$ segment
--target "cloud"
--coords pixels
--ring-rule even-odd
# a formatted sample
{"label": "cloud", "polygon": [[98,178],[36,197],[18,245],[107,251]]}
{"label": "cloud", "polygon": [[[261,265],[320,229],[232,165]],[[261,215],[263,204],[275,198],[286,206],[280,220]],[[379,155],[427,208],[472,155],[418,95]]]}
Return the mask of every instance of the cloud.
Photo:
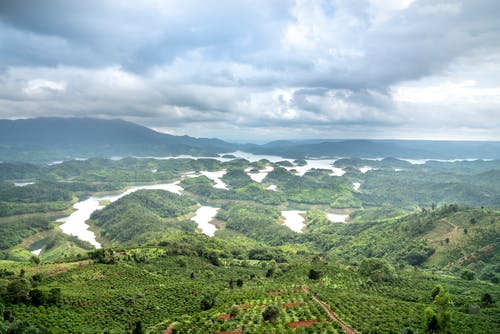
{"label": "cloud", "polygon": [[0,118],[43,116],[89,116],[126,119],[172,132],[233,138],[240,133],[270,137],[309,137],[338,135],[344,137],[402,137],[412,133],[432,134],[438,127],[445,135],[475,138],[500,138],[499,78],[500,58],[500,4],[494,0],[460,1],[456,0],[368,0],[362,1],[328,0],[265,1],[229,0],[210,5],[203,1],[142,1],[138,3],[119,0],[74,2],[51,0],[43,2],[4,0],[0,5]]}

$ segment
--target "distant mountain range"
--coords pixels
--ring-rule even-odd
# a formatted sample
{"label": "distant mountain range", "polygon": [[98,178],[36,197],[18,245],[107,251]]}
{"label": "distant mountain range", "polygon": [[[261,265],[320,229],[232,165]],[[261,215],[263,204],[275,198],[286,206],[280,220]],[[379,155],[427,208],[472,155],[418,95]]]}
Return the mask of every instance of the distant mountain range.
{"label": "distant mountain range", "polygon": [[123,156],[175,156],[179,155],[210,156],[240,150],[257,154],[277,155],[289,158],[320,157],[363,157],[368,158],[391,157],[415,159],[464,159],[469,158],[500,159],[500,142],[444,141],[368,140],[307,140],[303,141],[285,140],[271,142],[264,145],[248,144],[244,145],[229,143],[218,139],[196,138],[185,136],[177,136],[160,133],[143,126],[121,120],[107,120],[87,118],[36,118],[17,120],[0,120],[0,161],[16,161],[39,162],[77,158]]}
{"label": "distant mountain range", "polygon": [[146,127],[121,120],[108,120],[85,118],[36,118],[32,119],[12,120],[0,120],[0,161],[43,161],[56,159],[121,156],[160,156],[179,155],[212,156],[218,153],[232,151],[235,145],[217,139],[195,138],[187,136],[176,136],[157,132]]}
{"label": "distant mountain range", "polygon": [[500,159],[500,142],[468,141],[434,141],[412,140],[324,140],[322,141],[316,141],[294,142],[286,141],[272,142],[264,145],[247,147],[252,153],[261,154],[279,155],[285,157],[345,157],[378,158],[392,157],[410,159],[467,159],[471,158],[480,159]]}

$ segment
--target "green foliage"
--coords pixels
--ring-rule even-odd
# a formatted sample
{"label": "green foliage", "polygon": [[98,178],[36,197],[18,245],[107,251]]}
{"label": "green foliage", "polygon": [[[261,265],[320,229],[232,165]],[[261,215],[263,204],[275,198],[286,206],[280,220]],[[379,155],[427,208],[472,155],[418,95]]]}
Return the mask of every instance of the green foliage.
{"label": "green foliage", "polygon": [[259,241],[263,241],[272,245],[277,245],[297,240],[297,238],[291,230],[284,226],[279,225],[277,221],[281,214],[275,207],[242,203],[230,203],[223,206],[221,210],[217,213],[217,218],[226,222],[226,228],[236,231]]}
{"label": "green foliage", "polygon": [[27,279],[21,278],[16,278],[9,283],[3,296],[3,300],[9,303],[13,303],[13,304],[25,302],[27,300],[29,291],[29,283]]}
{"label": "green foliage", "polygon": [[97,262],[95,263],[110,264],[114,264],[116,261],[115,252],[111,249],[99,248],[101,249],[94,250],[96,251],[89,252],[90,258]]}
{"label": "green foliage", "polygon": [[223,181],[227,184],[232,188],[240,188],[245,186],[253,182],[252,180],[244,170],[240,168],[236,169],[237,168],[233,168],[229,170],[228,170],[226,174],[223,176]]}
{"label": "green foliage", "polygon": [[485,293],[482,297],[481,300],[483,304],[487,307],[492,306],[494,303],[493,297],[489,293]]}
{"label": "green foliage", "polygon": [[37,307],[41,305],[43,305],[47,302],[47,298],[46,294],[42,291],[38,289],[31,289],[29,292],[28,296],[33,306]]}
{"label": "green foliage", "polygon": [[347,259],[351,262],[360,261],[368,257],[382,257],[395,264],[400,263],[415,265],[422,265],[435,251],[434,247],[422,239],[422,234],[433,227],[437,218],[431,216],[427,213],[418,213],[397,218],[375,222],[358,222],[346,224],[330,224],[324,217],[316,222],[308,225],[308,230],[313,235],[309,237],[324,250],[337,257]]}
{"label": "green foliage", "polygon": [[[0,243],[5,241],[3,257],[21,259],[26,263],[1,262],[0,289],[9,317],[26,321],[5,325],[48,329],[58,332],[92,333],[97,329],[109,332],[132,332],[140,319],[143,331],[162,332],[172,323],[177,323],[179,332],[202,333],[241,329],[244,333],[290,332],[289,322],[314,319],[319,323],[294,332],[340,333],[341,329],[326,321],[326,313],[297,287],[306,284],[345,321],[359,332],[409,333],[422,326],[422,313],[432,300],[431,309],[424,312],[424,326],[429,332],[488,333],[497,325],[499,311],[494,302],[500,297],[497,285],[481,281],[498,282],[500,271],[498,267],[499,212],[491,209],[469,209],[448,201],[455,198],[458,204],[477,203],[494,206],[498,197],[497,162],[429,164],[415,166],[397,161],[372,162],[377,169],[363,175],[353,165],[367,166],[366,160],[347,162],[348,173],[341,177],[330,176],[328,171],[314,170],[301,177],[276,166],[262,185],[251,181],[244,168],[262,168],[269,162],[250,163],[242,159],[224,163],[211,159],[190,160],[123,159],[119,161],[92,159],[84,162],[73,161],[51,166],[0,165],[0,179],[8,180],[1,186],[15,192],[18,203],[3,197],[12,212],[44,211],[70,207],[74,197],[83,198],[98,191],[121,189],[130,182],[171,181],[190,171],[228,169],[224,178],[231,190],[214,189],[212,181],[203,176],[183,179],[184,194],[180,196],[160,191],[140,191],[125,197],[92,215],[91,225],[113,249],[107,248],[90,252],[91,262],[83,250],[92,246],[51,229],[50,220],[59,217],[54,213],[44,215],[48,225],[31,224],[31,216],[0,218]],[[198,202],[219,207],[217,235],[211,238],[195,232],[196,224],[189,220]],[[296,209],[307,211],[305,233],[298,234],[281,225],[281,210]],[[347,224],[332,224],[326,216],[332,206],[356,208]],[[11,180],[37,180],[33,195],[14,189]],[[280,312],[274,324],[263,320],[262,305],[276,305]],[[43,248],[40,264],[27,263],[32,256],[27,249]],[[71,195],[56,203],[50,196],[53,189],[56,195]],[[66,262],[77,252],[83,260],[77,263]],[[453,304],[442,287],[432,290],[437,285],[445,286],[453,296]],[[462,271],[479,279],[465,280],[460,278]],[[278,185],[277,193],[264,188],[270,183]],[[352,182],[363,183],[359,191],[352,190]],[[281,306],[293,302],[303,303],[291,308]],[[231,315],[229,320],[220,319],[220,314]],[[396,165],[406,171],[390,170]],[[22,268],[26,278],[18,277]],[[200,311],[205,298],[206,310]]]}
{"label": "green foliage", "polygon": [[314,280],[319,280],[321,276],[322,273],[319,271],[312,269],[310,269],[308,276],[309,279]]}
{"label": "green foliage", "polygon": [[[481,206],[498,207],[499,199],[499,181],[490,176],[483,176],[484,169],[497,168],[497,166],[485,164],[484,162],[476,162],[474,168],[471,164],[461,163],[445,163],[429,162],[423,165],[415,165],[407,167],[400,172],[393,169],[379,169],[363,175],[363,192],[358,196],[364,206],[386,206],[410,209],[417,207],[430,207],[434,204],[456,203],[469,206],[477,207]],[[484,182],[486,177],[490,183]]]}
{"label": "green foliage", "polygon": [[15,186],[14,184],[5,182],[0,182],[0,201],[17,202],[26,203],[47,202],[70,201],[72,198],[72,193],[60,187],[59,188],[57,183],[53,182],[46,182],[42,181],[24,186]]}
{"label": "green foliage", "polygon": [[53,225],[50,220],[42,216],[34,216],[30,218],[22,218],[2,223],[0,223],[0,250],[9,248],[21,242],[24,237],[30,236],[38,232],[51,229]]}
{"label": "green foliage", "polygon": [[451,324],[451,313],[449,310],[451,302],[450,296],[448,292],[443,289],[442,288],[435,298],[433,303],[437,308],[437,316],[438,328],[439,328],[438,332],[444,334],[451,332],[450,328]]}
{"label": "green foliage", "polygon": [[427,307],[424,312],[424,329],[426,333],[438,333],[439,331],[439,325],[437,315],[435,311],[430,307]]}
{"label": "green foliage", "polygon": [[186,197],[177,195],[163,190],[139,190],[112,203],[102,210],[94,212],[91,217],[93,223],[100,227],[103,235],[112,241],[127,242],[133,241],[140,242],[159,240],[163,233],[170,231],[178,231],[182,230],[191,231],[195,230],[196,224],[186,219],[179,219],[181,216],[194,211],[196,202]]}
{"label": "green foliage", "polygon": [[137,320],[134,326],[134,330],[133,328],[132,334],[144,334],[145,332],[142,326],[142,322]]}
{"label": "green foliage", "polygon": [[352,186],[343,179],[338,177],[330,176],[327,172],[319,171],[308,172],[303,176],[297,176],[283,168],[277,167],[267,175],[266,181],[277,185],[279,189],[282,189],[289,201],[307,204],[318,204],[329,205],[340,208],[351,207],[358,207],[359,203],[354,196]]}
{"label": "green foliage", "polygon": [[200,303],[200,309],[204,311],[208,310],[212,308],[216,305],[217,301],[216,300],[216,293],[208,293],[203,296]]}
{"label": "green foliage", "polygon": [[241,311],[241,307],[238,305],[232,305],[231,308],[230,313],[229,313],[232,318],[236,317]]}
{"label": "green foliage", "polygon": [[461,272],[460,277],[466,280],[473,280],[475,277],[475,272],[471,270],[467,269],[465,269]]}
{"label": "green foliage", "polygon": [[262,313],[262,316],[264,320],[273,323],[276,321],[280,314],[280,309],[275,305],[268,305],[264,310]]}
{"label": "green foliage", "polygon": [[363,260],[360,264],[359,269],[360,274],[364,276],[370,277],[371,280],[375,282],[386,281],[390,281],[394,279],[395,271],[393,267],[384,259],[374,258],[368,258]]}

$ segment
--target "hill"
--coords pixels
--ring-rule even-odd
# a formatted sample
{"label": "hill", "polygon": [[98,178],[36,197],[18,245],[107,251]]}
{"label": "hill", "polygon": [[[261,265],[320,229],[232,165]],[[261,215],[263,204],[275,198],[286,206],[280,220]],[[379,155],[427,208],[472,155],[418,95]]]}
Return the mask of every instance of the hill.
{"label": "hill", "polygon": [[187,213],[193,215],[196,208],[196,202],[192,199],[174,194],[164,190],[139,190],[120,199],[112,203],[103,209],[94,212],[91,216],[91,222],[99,227],[101,236],[109,240],[115,244],[138,243],[153,242],[164,235],[174,233],[180,231],[189,231],[194,232],[197,225],[186,217]]}
{"label": "hill", "polygon": [[217,139],[195,138],[187,136],[175,136],[157,132],[139,125],[121,120],[109,120],[86,118],[36,118],[32,119],[8,120],[0,120],[0,161],[49,161],[59,159],[81,158],[103,156],[144,156],[153,155],[162,156],[188,154],[199,156],[231,151],[235,146]]}
{"label": "hill", "polygon": [[319,140],[317,141],[276,141],[261,146],[249,145],[245,148],[250,152],[258,154],[269,154],[292,158],[311,157],[354,157],[375,158],[394,157],[412,159],[468,159],[472,158],[495,159],[500,158],[500,142],[449,141],[400,140]]}
{"label": "hill", "polygon": [[[419,332],[428,326],[424,310],[429,308],[440,314],[449,314],[451,319],[448,325],[453,333],[491,333],[498,324],[500,292],[496,286],[478,280],[466,281],[446,275],[416,270],[410,267],[393,267],[383,260],[373,259],[363,261],[359,267],[347,266],[308,252],[297,254],[255,244],[241,245],[231,241],[186,233],[182,235],[167,237],[159,244],[140,247],[97,250],[78,260],[42,264],[1,261],[0,292],[3,302],[5,322],[0,321],[0,328],[13,332],[48,333],[65,332],[94,333],[97,329],[101,332],[131,333],[138,328],[149,333],[164,333],[168,329],[173,333],[260,333],[264,332],[295,333],[406,333]],[[254,259],[257,253],[276,254],[265,259]]]}

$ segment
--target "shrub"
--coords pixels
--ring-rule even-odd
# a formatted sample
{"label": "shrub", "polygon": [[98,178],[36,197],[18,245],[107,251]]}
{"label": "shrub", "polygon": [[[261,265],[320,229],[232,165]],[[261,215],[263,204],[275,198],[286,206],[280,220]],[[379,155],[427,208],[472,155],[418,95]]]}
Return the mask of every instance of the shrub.
{"label": "shrub", "polygon": [[263,319],[272,323],[273,323],[276,321],[280,314],[280,309],[275,305],[268,305],[262,313]]}

